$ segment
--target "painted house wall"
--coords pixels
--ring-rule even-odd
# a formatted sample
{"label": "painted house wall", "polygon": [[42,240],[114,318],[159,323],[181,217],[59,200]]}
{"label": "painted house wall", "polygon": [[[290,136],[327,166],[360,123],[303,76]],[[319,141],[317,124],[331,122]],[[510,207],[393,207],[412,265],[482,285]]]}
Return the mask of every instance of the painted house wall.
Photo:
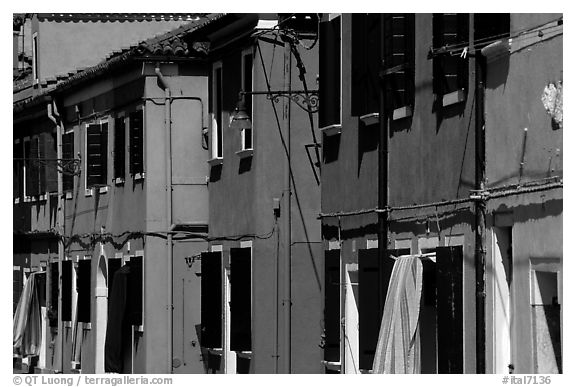
{"label": "painted house wall", "polygon": [[122,21],[74,21],[74,22],[49,19],[39,20],[35,14],[32,21],[32,33],[38,32],[38,49],[39,70],[38,75],[41,80],[81,68],[95,65],[102,61],[110,52],[132,45],[159,34],[164,33],[183,25],[187,21],[134,21],[130,22]]}
{"label": "painted house wall", "polygon": [[[264,235],[274,230],[273,198],[283,200],[286,155],[281,143],[271,102],[264,95],[254,96],[252,117],[254,149],[253,157],[241,160],[235,153],[241,149],[240,131],[228,127],[232,111],[236,106],[240,82],[240,52],[226,54],[222,57],[224,97],[223,164],[212,168],[210,186],[210,237],[216,237],[251,234]],[[304,145],[312,142],[307,115],[293,103],[291,111],[290,141],[295,189],[292,198],[292,317],[292,373],[311,373],[320,371],[321,352],[318,346],[320,331],[320,286],[314,273],[319,273],[319,229],[315,219],[319,211],[319,191],[306,155]],[[253,291],[252,336],[252,357],[250,373],[273,373],[275,369],[275,323],[282,332],[282,316],[276,323],[275,308],[281,297],[275,299],[276,277],[283,278],[283,244],[277,247],[279,234],[275,233],[269,240],[254,239],[252,247]],[[283,90],[287,88],[285,84],[285,48],[260,41],[260,47],[272,90]],[[299,48],[306,67],[308,88],[315,89],[316,51],[306,52]],[[267,87],[260,60],[260,55],[257,50],[254,57],[253,91],[266,91]],[[287,120],[285,110],[286,102],[282,99],[276,105],[282,132],[286,136]],[[294,59],[292,59],[292,89],[302,89]],[[239,242],[216,242],[212,244],[223,244],[225,258],[231,247],[239,247]],[[281,208],[278,223],[282,223],[285,209]],[[281,373],[283,361],[281,356],[278,363]],[[279,355],[283,355],[280,336]],[[282,281],[278,287],[282,293]],[[230,192],[235,192],[231,201]],[[284,231],[280,230],[280,239]]]}

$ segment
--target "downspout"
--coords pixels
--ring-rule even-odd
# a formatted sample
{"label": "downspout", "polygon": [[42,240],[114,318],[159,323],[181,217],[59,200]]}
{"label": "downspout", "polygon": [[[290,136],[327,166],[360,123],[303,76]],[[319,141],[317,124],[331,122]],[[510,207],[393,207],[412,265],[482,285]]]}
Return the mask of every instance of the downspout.
{"label": "downspout", "polygon": [[[486,228],[486,198],[481,195],[479,199],[475,201],[475,253],[476,311],[476,374],[486,373],[486,347],[485,294]],[[485,148],[485,111],[484,104],[485,94],[486,58],[478,53],[475,57],[475,98],[476,102],[475,115],[476,126],[475,131],[475,189],[482,193],[485,188],[486,161]],[[470,34],[474,35],[474,18],[472,14],[471,19],[472,28]]]}
{"label": "downspout", "polygon": [[171,228],[172,224],[172,170],[171,147],[171,92],[167,80],[161,72],[157,63],[155,70],[160,86],[165,91],[165,141],[166,163],[166,219],[167,241],[168,274],[169,300],[167,307],[168,328],[170,331],[170,339],[168,343],[168,372],[172,374],[172,361],[173,331],[172,327],[173,299],[173,288],[172,284],[173,278],[173,244]]}
{"label": "downspout", "polygon": [[[58,235],[58,268],[59,272],[58,281],[59,281],[58,288],[61,289],[60,279],[62,271],[62,262],[64,258],[64,242],[63,238],[65,230],[64,227],[64,210],[63,187],[63,172],[57,170],[57,194],[58,206],[56,222],[56,227]],[[53,99],[50,104],[47,105],[47,117],[55,124],[57,132],[56,138],[57,146],[57,159],[62,160],[62,141],[63,129],[61,124],[60,126],[54,114],[58,115],[55,101]],[[58,332],[60,336],[60,371],[63,372],[64,356],[64,336],[62,318],[62,295],[59,291],[58,304]]]}

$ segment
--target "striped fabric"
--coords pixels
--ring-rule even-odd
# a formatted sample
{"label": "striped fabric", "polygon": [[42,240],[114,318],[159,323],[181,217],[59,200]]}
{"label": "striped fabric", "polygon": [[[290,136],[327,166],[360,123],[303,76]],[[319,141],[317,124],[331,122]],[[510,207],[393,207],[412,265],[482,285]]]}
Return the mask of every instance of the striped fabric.
{"label": "striped fabric", "polygon": [[419,258],[415,256],[402,256],[397,259],[392,272],[385,304],[376,352],[373,365],[373,373],[401,374],[420,373],[420,355],[419,322],[420,303],[422,291],[422,279],[423,267]]}
{"label": "striped fabric", "polygon": [[38,356],[40,353],[41,337],[41,315],[38,292],[36,285],[35,277],[45,273],[31,273],[26,282],[14,316],[13,325],[13,353],[23,357],[30,356]]}

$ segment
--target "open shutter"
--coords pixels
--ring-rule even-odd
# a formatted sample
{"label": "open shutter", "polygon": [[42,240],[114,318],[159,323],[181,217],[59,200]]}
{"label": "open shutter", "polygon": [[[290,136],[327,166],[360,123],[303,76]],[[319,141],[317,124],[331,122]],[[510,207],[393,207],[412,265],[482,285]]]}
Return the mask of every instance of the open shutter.
{"label": "open shutter", "polygon": [[128,299],[127,318],[130,325],[138,326],[142,325],[142,316],[143,294],[142,290],[143,284],[143,259],[140,255],[136,257],[132,257],[129,262],[130,272],[128,278],[127,301]]}
{"label": "open shutter", "polygon": [[340,123],[340,93],[341,73],[340,69],[341,55],[341,35],[340,31],[341,17],[338,17],[332,20],[320,23],[320,32],[319,45],[320,56],[319,71],[321,75],[320,80],[320,93],[319,97],[322,102],[319,111],[319,126],[322,127]]}
{"label": "open shutter", "polygon": [[138,110],[129,115],[130,123],[129,121],[130,131],[130,172],[132,175],[143,172],[143,110]]}
{"label": "open shutter", "polygon": [[125,152],[126,148],[125,143],[125,121],[124,117],[119,117],[115,119],[114,130],[114,178],[125,178]]}
{"label": "open shutter", "polygon": [[325,252],[325,271],[324,275],[325,281],[324,306],[324,325],[325,333],[324,356],[324,360],[335,362],[339,361],[340,357],[340,265],[340,250],[329,250]]}
{"label": "open shutter", "polygon": [[40,147],[39,141],[39,137],[33,137],[30,142],[30,149],[28,157],[28,174],[29,180],[27,179],[29,189],[27,193],[30,196],[38,196],[40,193],[39,176],[39,151]]}
{"label": "open shutter", "polygon": [[87,130],[87,187],[106,185],[107,159],[107,123],[103,123],[101,124],[96,124],[88,125]]}
{"label": "open shutter", "polygon": [[[468,62],[467,57],[463,59],[460,55],[442,54],[434,58],[434,92],[441,95],[450,93],[458,90],[467,88],[468,78]],[[433,14],[433,45],[435,49],[447,46],[448,50],[456,48],[460,51],[468,44],[468,29],[469,23],[468,18],[468,14]]]}
{"label": "open shutter", "polygon": [[201,254],[201,346],[208,348],[222,348],[222,343],[221,337],[222,335],[222,275],[221,252],[206,252]]}
{"label": "open shutter", "polygon": [[62,321],[72,321],[72,282],[73,268],[71,260],[67,260],[62,262],[62,289],[61,287],[62,295]]}
{"label": "open shutter", "polygon": [[413,104],[414,62],[414,14],[386,14],[385,19],[385,30],[384,34],[385,38],[386,67],[389,68],[401,65],[405,65],[406,67],[387,76],[388,104],[389,108],[394,109]]}
{"label": "open shutter", "polygon": [[[71,163],[71,160],[75,158],[74,155],[74,132],[70,132],[62,135],[62,157],[66,164]],[[70,174],[71,170],[67,170],[63,175],[63,191],[69,191],[73,190],[74,176]]]}
{"label": "open shutter", "polygon": [[49,192],[57,192],[57,165],[55,161],[57,157],[56,148],[56,132],[49,133],[45,132],[40,135],[40,157],[43,161],[40,165],[40,193]]}
{"label": "open shutter", "polygon": [[13,143],[13,198],[19,198],[22,196],[23,190],[23,146],[21,142]]}
{"label": "open shutter", "polygon": [[83,322],[87,323],[90,322],[91,314],[91,259],[78,260],[77,272],[78,310],[77,309],[78,318],[78,322]]}
{"label": "open shutter", "polygon": [[459,374],[463,372],[463,303],[462,286],[463,254],[461,245],[454,247],[436,247],[436,263],[437,309],[437,323],[438,373],[454,373]]}
{"label": "open shutter", "polygon": [[230,271],[231,293],[230,310],[231,308],[231,333],[230,346],[232,351],[247,351],[251,350],[251,261],[251,248],[231,248],[230,253]]}
{"label": "open shutter", "polygon": [[58,310],[59,284],[59,271],[58,262],[51,262],[49,266],[50,284],[50,303],[48,308],[49,327],[58,327]]}

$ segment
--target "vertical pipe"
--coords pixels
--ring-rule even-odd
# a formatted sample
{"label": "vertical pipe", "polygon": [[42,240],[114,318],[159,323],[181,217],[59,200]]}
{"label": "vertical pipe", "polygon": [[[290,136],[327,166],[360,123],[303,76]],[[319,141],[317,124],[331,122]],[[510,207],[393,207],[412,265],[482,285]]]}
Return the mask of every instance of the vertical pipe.
{"label": "vertical pipe", "polygon": [[[476,318],[476,373],[486,373],[486,347],[485,294],[486,226],[486,202],[483,198],[475,202],[475,246]],[[475,117],[475,190],[484,191],[485,171],[485,119],[484,102],[485,68],[486,64],[484,56],[478,55],[474,59],[475,71],[475,98],[476,102]],[[470,21],[471,26],[470,33],[473,40],[475,30],[474,21],[474,14],[471,14]]]}
{"label": "vertical pipe", "polygon": [[[291,100],[287,98],[285,108],[285,117],[287,121],[286,130],[286,136],[287,156],[285,174],[285,194],[284,229],[284,270],[285,274],[284,289],[284,302],[283,300],[284,314],[284,372],[288,374],[291,373],[291,280],[291,161],[290,114]],[[285,61],[284,74],[285,90],[291,91],[291,51],[288,43],[285,43]]]}
{"label": "vertical pipe", "polygon": [[166,163],[166,211],[167,249],[168,271],[169,300],[167,306],[167,312],[168,328],[170,331],[170,338],[168,342],[168,357],[167,372],[172,374],[172,361],[173,331],[172,327],[173,299],[173,288],[172,284],[173,278],[173,245],[171,229],[172,221],[172,170],[171,147],[171,92],[166,79],[160,70],[158,64],[155,69],[159,82],[165,93],[165,141]]}

